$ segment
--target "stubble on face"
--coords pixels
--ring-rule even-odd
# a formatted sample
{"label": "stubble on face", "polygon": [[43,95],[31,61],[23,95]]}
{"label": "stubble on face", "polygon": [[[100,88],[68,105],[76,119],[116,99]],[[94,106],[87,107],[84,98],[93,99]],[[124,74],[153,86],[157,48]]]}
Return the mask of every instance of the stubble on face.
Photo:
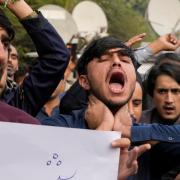
{"label": "stubble on face", "polygon": [[170,76],[166,75],[160,75],[156,80],[153,96],[154,103],[159,115],[162,117],[164,121],[168,122],[174,122],[179,118],[180,114],[180,85],[173,79]]}
{"label": "stubble on face", "polygon": [[[134,67],[130,58],[130,64],[123,56],[119,57],[118,56],[114,58],[119,58],[120,58],[120,60],[119,59],[121,65],[113,66],[113,62],[112,62],[107,59],[103,61],[98,62],[98,60],[94,60],[89,63],[88,68],[87,80],[89,84],[90,88],[90,93],[97,97],[100,100],[108,107],[112,110],[117,109],[118,109],[126,104],[130,99],[133,93],[135,86],[135,72]],[[121,62],[121,58],[124,60],[122,61]]]}

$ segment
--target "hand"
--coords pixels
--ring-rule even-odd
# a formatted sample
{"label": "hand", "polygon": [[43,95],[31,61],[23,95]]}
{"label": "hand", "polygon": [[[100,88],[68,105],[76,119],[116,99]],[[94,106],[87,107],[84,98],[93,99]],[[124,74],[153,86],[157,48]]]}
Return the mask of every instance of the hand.
{"label": "hand", "polygon": [[131,47],[135,44],[143,40],[143,39],[146,35],[146,33],[144,33],[134,36],[131,38],[126,42],[124,43],[129,47]]}
{"label": "hand", "polygon": [[85,113],[85,118],[90,129],[95,129],[100,130],[111,131],[113,127],[114,123],[114,118],[111,112],[106,106],[106,105],[96,98],[95,96],[91,95],[89,97],[89,101],[88,106]]}
{"label": "hand", "polygon": [[140,155],[145,152],[151,148],[150,144],[145,144],[132,148],[134,149],[128,150],[128,148],[130,143],[129,139],[125,138],[121,138],[123,139],[118,139],[112,142],[112,147],[117,148],[121,148],[119,169],[118,176],[118,180],[124,180],[128,177],[137,173],[138,169],[138,162],[137,160]]}
{"label": "hand", "polygon": [[128,106],[126,105],[122,107],[117,111],[117,113],[115,115],[115,120],[113,128],[114,131],[120,131],[122,133],[122,137],[126,137],[130,138],[131,134],[132,119],[131,118],[128,110]]}
{"label": "hand", "polygon": [[8,4],[12,4],[16,2],[16,1],[20,1],[18,0],[0,0],[0,5],[3,5],[5,8]]}
{"label": "hand", "polygon": [[4,4],[5,2],[5,0],[0,0],[0,4]]}
{"label": "hand", "polygon": [[174,35],[170,34],[166,34],[166,35],[161,36],[156,40],[149,44],[149,47],[155,55],[157,53],[164,50],[165,51],[173,51],[177,49],[179,46],[180,48],[180,40],[177,39]]}
{"label": "hand", "polygon": [[166,34],[166,35],[160,37],[159,40],[160,42],[161,40],[161,42],[164,46],[164,50],[173,50],[173,51],[177,49],[180,45],[180,39],[178,42],[178,40],[174,35],[170,34]]}
{"label": "hand", "polygon": [[8,0],[10,1],[4,0],[0,0],[0,5],[6,5],[9,10],[19,19],[23,19],[33,13],[33,11],[31,7],[23,0]]}

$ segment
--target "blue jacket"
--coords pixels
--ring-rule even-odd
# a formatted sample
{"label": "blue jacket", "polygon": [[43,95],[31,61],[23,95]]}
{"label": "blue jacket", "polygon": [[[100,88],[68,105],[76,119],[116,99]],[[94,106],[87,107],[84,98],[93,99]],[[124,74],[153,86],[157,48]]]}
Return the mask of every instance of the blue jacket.
{"label": "blue jacket", "polygon": [[2,100],[11,105],[21,109],[25,111],[33,116],[35,116],[47,101],[63,77],[64,72],[68,64],[69,56],[69,52],[66,47],[63,41],[49,22],[38,12],[38,17],[30,19],[22,20],[21,22],[24,27],[27,31],[35,45],[39,58],[38,62],[33,68],[30,73],[25,79],[22,85],[19,87],[9,90],[3,95]]}
{"label": "blue jacket", "polygon": [[[180,143],[180,125],[173,125],[167,126],[169,125],[153,124],[134,124],[131,129],[131,139],[132,143],[137,143],[152,140],[160,141],[163,142]],[[85,107],[84,109],[76,110],[72,111],[71,114],[67,115],[60,114],[57,116],[53,116],[52,118],[48,118],[44,120],[43,124],[46,125],[59,126],[63,127],[78,128],[85,129],[89,129],[89,128],[84,118],[85,111]]]}

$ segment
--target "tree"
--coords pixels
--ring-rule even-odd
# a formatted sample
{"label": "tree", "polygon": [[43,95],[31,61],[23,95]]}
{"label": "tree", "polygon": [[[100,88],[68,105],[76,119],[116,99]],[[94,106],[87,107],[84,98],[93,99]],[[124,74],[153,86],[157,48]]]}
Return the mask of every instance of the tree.
{"label": "tree", "polygon": [[[135,35],[144,32],[148,33],[147,34],[147,41],[150,41],[156,38],[156,36],[142,15],[142,12],[145,12],[148,0],[115,0],[111,1],[107,0],[91,0],[97,3],[104,11],[107,17],[108,23],[108,34],[116,36],[122,40],[125,41]],[[8,15],[11,19],[15,27],[16,31],[17,34],[14,42],[17,46],[21,57],[26,53],[35,50],[33,44],[25,31],[19,22],[12,15],[7,12]],[[45,0],[47,1],[41,0],[29,0],[29,4],[35,9],[37,9],[42,6],[46,4],[54,4],[62,6],[70,12],[72,12],[73,9],[76,4],[83,1],[84,0]]]}

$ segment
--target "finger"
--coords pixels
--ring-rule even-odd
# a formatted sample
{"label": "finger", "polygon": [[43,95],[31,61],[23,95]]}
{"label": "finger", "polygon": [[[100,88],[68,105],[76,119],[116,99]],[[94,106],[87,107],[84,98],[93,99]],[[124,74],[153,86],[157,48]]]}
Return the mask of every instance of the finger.
{"label": "finger", "polygon": [[121,171],[120,170],[119,175],[118,180],[123,180],[127,179],[127,177],[134,175],[138,172],[138,163],[139,162],[135,161],[133,162],[131,167],[126,169],[127,170]]}
{"label": "finger", "polygon": [[138,157],[142,154],[150,149],[151,149],[151,145],[149,144],[145,144],[138,146],[138,147],[137,151],[138,150],[137,152],[138,154],[137,153]]}
{"label": "finger", "polygon": [[130,168],[131,167],[133,162],[137,160],[138,156],[138,147],[135,147],[129,151],[129,157],[127,163],[127,167]]}
{"label": "finger", "polygon": [[174,44],[177,44],[178,41],[175,35],[171,34],[169,34],[169,40],[172,44],[176,45]]}
{"label": "finger", "polygon": [[130,145],[130,140],[127,138],[120,138],[122,139],[118,139],[112,142],[112,147],[115,148],[128,148]]}
{"label": "finger", "polygon": [[131,46],[140,41],[142,41],[142,40],[146,35],[146,33],[142,33],[142,34],[137,35],[129,39],[125,44],[130,47]]}
{"label": "finger", "polygon": [[98,101],[96,97],[95,99],[95,96],[91,95],[89,97],[89,104],[94,104]]}
{"label": "finger", "polygon": [[143,39],[146,35],[146,33],[142,33],[140,34],[135,36],[130,39],[129,41],[134,41],[139,39]]}
{"label": "finger", "polygon": [[176,45],[178,41],[176,39],[172,38],[171,37],[170,42],[174,45]]}
{"label": "finger", "polygon": [[138,157],[145,152],[151,148],[151,145],[149,144],[145,144],[141,145],[137,147],[135,147],[131,150],[130,150],[129,154],[129,158],[127,163],[127,167],[131,167],[131,165],[133,162],[133,161],[137,160]]}
{"label": "finger", "polygon": [[138,170],[138,161],[136,160],[134,160],[131,164],[128,169],[129,173],[127,174],[132,175],[133,175],[137,174]]}

